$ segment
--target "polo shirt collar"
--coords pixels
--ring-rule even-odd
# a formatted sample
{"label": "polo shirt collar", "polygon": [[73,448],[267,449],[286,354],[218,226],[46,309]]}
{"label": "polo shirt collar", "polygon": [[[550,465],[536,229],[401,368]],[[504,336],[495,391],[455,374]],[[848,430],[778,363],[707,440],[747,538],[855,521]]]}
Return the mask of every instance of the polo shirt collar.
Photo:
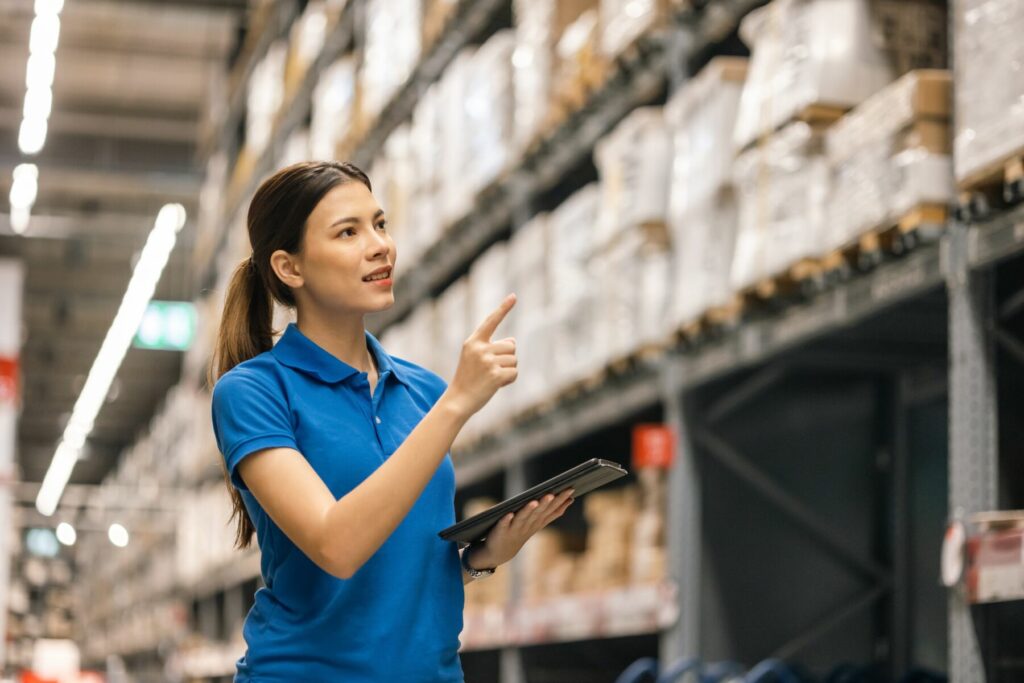
{"label": "polo shirt collar", "polygon": [[[279,362],[298,371],[314,376],[327,383],[338,383],[361,373],[358,369],[342,361],[318,345],[301,332],[295,323],[289,323],[284,333],[272,349],[272,353]],[[378,381],[384,380],[389,374],[402,383],[406,383],[402,373],[376,338],[368,331],[364,330],[367,346],[374,355],[379,373]]]}

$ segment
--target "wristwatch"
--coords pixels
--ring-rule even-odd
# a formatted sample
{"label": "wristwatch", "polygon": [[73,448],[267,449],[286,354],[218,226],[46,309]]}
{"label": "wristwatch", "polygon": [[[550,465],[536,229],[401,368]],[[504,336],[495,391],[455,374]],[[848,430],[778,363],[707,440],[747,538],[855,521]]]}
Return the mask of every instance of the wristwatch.
{"label": "wristwatch", "polygon": [[495,573],[495,568],[475,569],[469,565],[469,556],[472,550],[477,546],[473,543],[464,548],[461,554],[461,563],[463,568],[471,578],[476,579],[487,577]]}

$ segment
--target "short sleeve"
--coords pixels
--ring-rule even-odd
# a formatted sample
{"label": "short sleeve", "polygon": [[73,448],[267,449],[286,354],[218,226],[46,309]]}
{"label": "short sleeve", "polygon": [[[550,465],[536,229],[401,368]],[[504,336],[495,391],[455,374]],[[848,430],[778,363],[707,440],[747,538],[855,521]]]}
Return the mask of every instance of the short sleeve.
{"label": "short sleeve", "polygon": [[280,388],[248,369],[237,368],[223,375],[215,385],[212,397],[212,416],[214,433],[219,449],[225,458],[231,481],[239,490],[249,490],[237,472],[237,466],[244,457],[259,450],[276,447],[289,447],[298,450],[291,421],[289,408]]}

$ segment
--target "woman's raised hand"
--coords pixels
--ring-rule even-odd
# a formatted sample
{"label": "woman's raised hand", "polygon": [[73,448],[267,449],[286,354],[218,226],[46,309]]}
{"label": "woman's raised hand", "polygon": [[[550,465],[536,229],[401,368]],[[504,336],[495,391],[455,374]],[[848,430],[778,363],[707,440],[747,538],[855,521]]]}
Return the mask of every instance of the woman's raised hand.
{"label": "woman's raised hand", "polygon": [[463,343],[457,368],[448,390],[468,416],[477,412],[488,402],[498,389],[515,381],[517,373],[516,347],[514,337],[491,342],[491,337],[516,301],[515,294],[510,294],[502,302],[477,328]]}

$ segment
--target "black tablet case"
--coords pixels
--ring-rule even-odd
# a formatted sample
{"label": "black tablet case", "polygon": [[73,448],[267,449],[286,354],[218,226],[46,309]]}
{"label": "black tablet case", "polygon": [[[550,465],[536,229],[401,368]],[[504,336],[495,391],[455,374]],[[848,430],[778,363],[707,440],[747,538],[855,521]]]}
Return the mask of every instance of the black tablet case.
{"label": "black tablet case", "polygon": [[574,499],[579,497],[627,474],[626,470],[619,464],[606,460],[594,458],[560,474],[520,494],[441,531],[439,535],[442,539],[466,544],[484,539],[488,531],[507,513],[517,511],[532,500],[537,500],[549,493],[557,494],[569,488],[574,488]]}

